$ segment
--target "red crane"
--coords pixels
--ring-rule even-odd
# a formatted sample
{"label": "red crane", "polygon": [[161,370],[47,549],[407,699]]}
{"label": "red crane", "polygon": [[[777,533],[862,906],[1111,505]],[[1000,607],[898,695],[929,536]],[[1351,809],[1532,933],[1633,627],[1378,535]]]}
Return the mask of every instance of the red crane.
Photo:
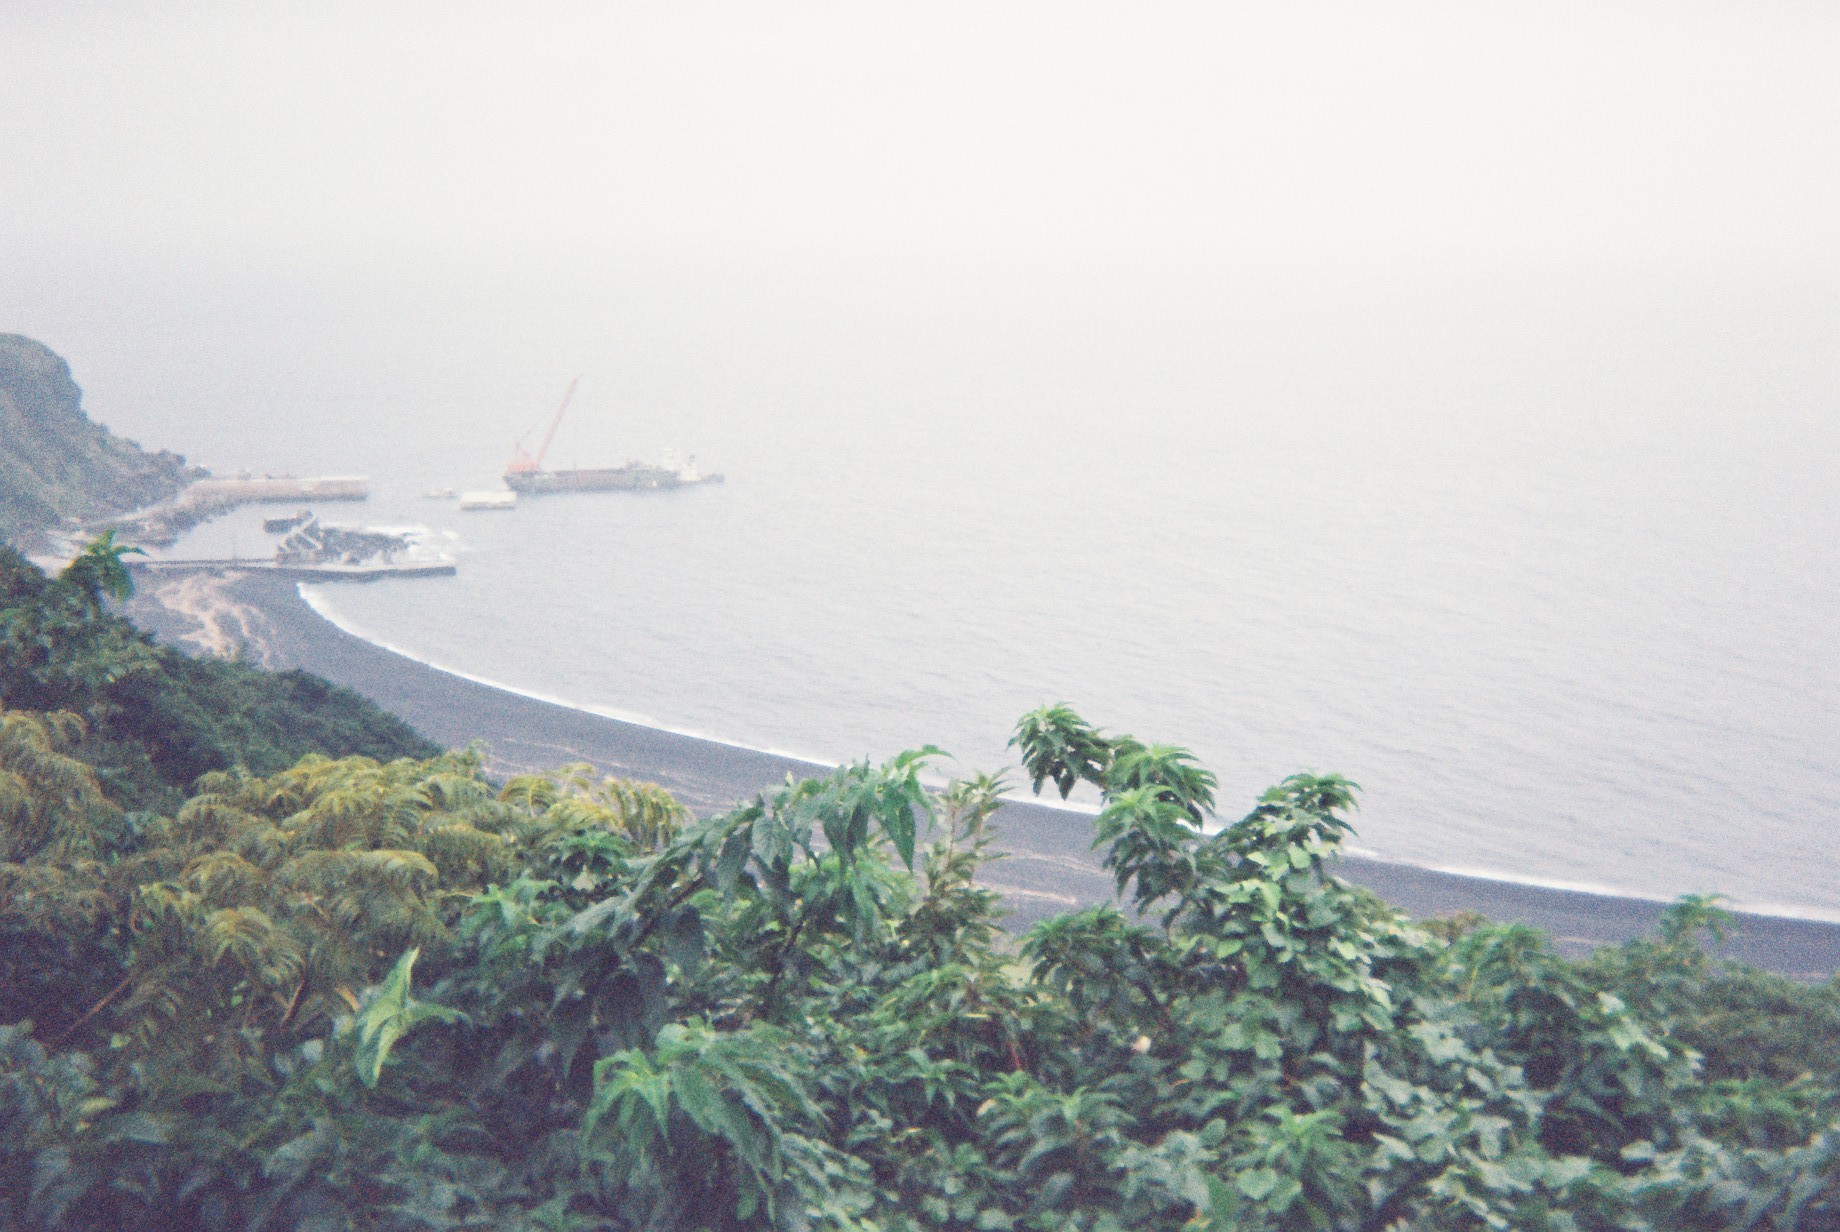
{"label": "red crane", "polygon": [[539,448],[533,456],[525,450],[521,439],[514,446],[514,456],[505,469],[507,474],[521,474],[539,471],[577,386],[580,379],[578,375],[570,383],[551,421]]}

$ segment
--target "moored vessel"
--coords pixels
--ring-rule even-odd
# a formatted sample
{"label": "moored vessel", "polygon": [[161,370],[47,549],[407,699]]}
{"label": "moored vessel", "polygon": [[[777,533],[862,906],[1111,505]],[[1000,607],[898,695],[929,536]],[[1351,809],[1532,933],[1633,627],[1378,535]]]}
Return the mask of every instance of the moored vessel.
{"label": "moored vessel", "polygon": [[723,482],[723,476],[698,474],[692,468],[645,464],[633,461],[619,467],[513,471],[508,469],[503,478],[507,486],[517,493],[534,494],[574,491],[659,490]]}
{"label": "moored vessel", "polygon": [[654,465],[631,460],[618,467],[547,469],[542,465],[579,382],[579,376],[570,383],[537,451],[532,455],[518,443],[502,477],[505,485],[515,493],[527,495],[580,491],[652,491],[723,482],[721,474],[704,474],[696,468],[694,456],[686,464],[678,464],[668,452],[661,463]]}

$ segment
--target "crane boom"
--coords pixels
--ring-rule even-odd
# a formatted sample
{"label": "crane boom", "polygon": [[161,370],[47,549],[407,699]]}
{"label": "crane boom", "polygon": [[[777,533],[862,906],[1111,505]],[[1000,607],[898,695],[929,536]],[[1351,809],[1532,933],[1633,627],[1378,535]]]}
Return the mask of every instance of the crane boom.
{"label": "crane boom", "polygon": [[547,431],[535,458],[536,467],[540,469],[543,461],[554,438],[564,414],[574,394],[580,379],[578,375],[569,384]]}
{"label": "crane boom", "polygon": [[570,383],[549,425],[541,444],[534,457],[526,452],[520,443],[514,447],[514,457],[507,467],[507,473],[528,473],[540,470],[544,459],[552,443],[567,408],[574,394],[580,379],[578,374]]}

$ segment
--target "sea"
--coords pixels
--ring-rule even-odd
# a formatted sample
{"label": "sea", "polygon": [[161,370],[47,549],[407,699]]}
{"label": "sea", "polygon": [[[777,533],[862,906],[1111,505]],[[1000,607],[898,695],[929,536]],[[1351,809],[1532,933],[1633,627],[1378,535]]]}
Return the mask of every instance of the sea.
{"label": "sea", "polygon": [[[14,278],[0,326],[39,337],[69,359],[93,418],[223,473],[369,475],[370,502],[317,509],[328,522],[423,526],[460,564],[453,578],[313,588],[311,602],[337,624],[428,663],[604,714],[836,763],[938,744],[940,774],[1005,770],[1027,792],[1006,739],[1021,714],[1063,701],[1106,730],[1185,746],[1219,775],[1222,819],[1240,816],[1266,787],[1297,771],[1338,772],[1361,784],[1356,846],[1379,857],[1483,875],[1659,898],[1713,891],[1746,908],[1840,920],[1840,362],[1840,284],[1796,269],[1336,269],[1325,264],[1254,268],[1167,253],[1063,259],[645,257],[585,263],[256,261],[95,266]],[[548,464],[603,466],[673,450],[726,482],[677,492],[528,498],[513,512],[465,512],[433,492],[493,487],[516,442],[533,446],[574,378],[581,378]],[[265,510],[248,510],[194,532],[173,555],[266,555]]]}

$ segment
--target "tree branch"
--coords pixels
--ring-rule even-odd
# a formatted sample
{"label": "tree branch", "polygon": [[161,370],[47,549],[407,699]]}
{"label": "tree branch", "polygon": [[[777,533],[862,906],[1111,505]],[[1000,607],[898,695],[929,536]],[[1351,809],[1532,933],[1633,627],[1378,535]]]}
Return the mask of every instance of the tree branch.
{"label": "tree branch", "polygon": [[49,1046],[54,1049],[61,1046],[77,1031],[108,1005],[117,996],[131,985],[135,978],[135,973],[131,972],[80,1017],[68,1026]]}

